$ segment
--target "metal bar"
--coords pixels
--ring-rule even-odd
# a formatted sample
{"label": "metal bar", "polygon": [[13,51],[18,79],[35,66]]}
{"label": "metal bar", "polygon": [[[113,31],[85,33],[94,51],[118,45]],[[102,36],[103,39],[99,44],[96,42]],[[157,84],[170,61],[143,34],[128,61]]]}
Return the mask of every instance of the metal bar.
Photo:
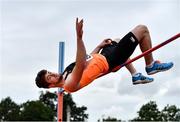
{"label": "metal bar", "polygon": [[[116,71],[124,66],[125,66],[133,62],[146,55],[162,47],[163,46],[164,46],[169,43],[175,40],[180,37],[180,33],[177,34],[165,41],[154,47],[150,49],[135,57],[127,61],[121,65],[118,66],[113,69],[112,72]],[[100,75],[99,77],[103,76],[111,72],[107,72],[107,73]]]}
{"label": "metal bar", "polygon": [[133,62],[146,55],[156,50],[169,43],[175,40],[180,37],[180,33],[177,34],[167,40],[152,48],[144,52],[136,57],[132,58],[134,59],[129,60],[120,66],[122,67]]}
{"label": "metal bar", "polygon": [[[60,88],[58,88],[58,105],[57,114],[58,122],[62,122],[63,120],[63,95],[64,89]],[[63,42],[59,42],[59,63],[57,64],[59,64],[58,68],[58,72],[61,73],[63,72],[64,68],[64,57],[65,43]]]}

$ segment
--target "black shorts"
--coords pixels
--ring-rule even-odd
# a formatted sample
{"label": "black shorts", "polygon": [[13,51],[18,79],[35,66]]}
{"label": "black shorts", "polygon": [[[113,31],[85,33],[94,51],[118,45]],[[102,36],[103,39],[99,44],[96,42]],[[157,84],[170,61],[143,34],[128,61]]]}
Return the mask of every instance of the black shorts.
{"label": "black shorts", "polygon": [[138,41],[134,34],[131,32],[130,32],[122,38],[119,43],[118,43],[114,41],[112,41],[112,45],[108,45],[103,48],[101,52],[101,54],[105,56],[109,65],[109,69],[110,71],[114,68],[126,62],[130,56],[131,56],[135,49],[138,44]]}

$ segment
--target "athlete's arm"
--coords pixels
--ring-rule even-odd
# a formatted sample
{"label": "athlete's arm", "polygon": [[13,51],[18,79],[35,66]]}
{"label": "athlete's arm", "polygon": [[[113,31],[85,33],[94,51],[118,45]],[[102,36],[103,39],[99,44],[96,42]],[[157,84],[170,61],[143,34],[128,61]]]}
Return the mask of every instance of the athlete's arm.
{"label": "athlete's arm", "polygon": [[108,38],[106,39],[104,39],[91,53],[92,54],[100,53],[98,52],[105,46],[111,44],[112,39]]}
{"label": "athlete's arm", "polygon": [[76,20],[76,29],[77,41],[77,45],[76,60],[76,64],[70,76],[70,77],[67,78],[65,83],[64,86],[65,87],[70,91],[74,92],[74,91],[78,90],[79,86],[79,82],[81,79],[84,68],[86,64],[86,50],[82,39],[83,33],[83,20],[78,21],[78,17]]}

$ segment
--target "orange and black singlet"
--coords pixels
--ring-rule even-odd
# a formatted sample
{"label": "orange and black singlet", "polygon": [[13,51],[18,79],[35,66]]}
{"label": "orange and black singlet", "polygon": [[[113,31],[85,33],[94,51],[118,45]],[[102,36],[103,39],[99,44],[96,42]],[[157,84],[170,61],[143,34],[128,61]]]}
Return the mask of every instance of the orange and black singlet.
{"label": "orange and black singlet", "polygon": [[[80,88],[82,88],[87,85],[89,84],[99,76],[105,74],[103,73],[111,72],[113,69],[127,61],[130,56],[131,56],[135,49],[138,44],[138,41],[135,35],[131,32],[130,32],[124,36],[118,43],[113,41],[111,45],[107,45],[104,47],[103,47],[101,52],[99,53],[101,54],[94,54],[87,59],[87,65],[84,70],[80,82]],[[72,71],[75,65],[75,63],[71,63],[65,70],[66,74],[65,79],[67,78],[68,74],[70,74]],[[63,88],[67,91],[68,91],[68,88]]]}
{"label": "orange and black singlet", "polygon": [[[80,81],[80,89],[88,85],[89,84],[99,76],[102,74],[106,73],[108,71],[109,67],[106,59],[103,55],[99,54],[92,54],[92,55],[88,57],[87,62],[87,64],[83,72],[82,77]],[[65,72],[67,72],[65,78],[65,80],[72,71],[75,65],[75,63],[73,63],[69,65],[64,71]],[[64,88],[68,93],[68,88],[64,87]]]}

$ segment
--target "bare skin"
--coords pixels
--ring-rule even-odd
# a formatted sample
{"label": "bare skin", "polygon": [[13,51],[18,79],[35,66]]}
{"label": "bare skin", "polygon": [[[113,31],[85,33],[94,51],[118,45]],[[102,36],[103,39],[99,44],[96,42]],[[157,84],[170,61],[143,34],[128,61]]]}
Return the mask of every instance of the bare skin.
{"label": "bare skin", "polygon": [[[79,84],[80,81],[82,76],[83,71],[86,66],[86,50],[82,39],[83,35],[83,20],[78,21],[78,17],[76,20],[76,28],[77,44],[76,63],[76,64],[72,72],[68,77],[66,80],[66,83],[64,80],[64,76],[63,76],[60,74],[49,72],[45,75],[45,77],[48,83],[51,83],[50,87],[65,87],[69,89],[69,91],[74,92],[80,89]],[[138,39],[141,51],[143,52],[151,48],[152,46],[150,37],[149,32],[146,26],[142,25],[140,25],[136,27],[131,31],[136,37]],[[105,39],[90,53],[92,54],[97,53],[106,45],[112,44],[111,43],[112,39],[108,38],[109,39]],[[152,63],[153,61],[152,52],[144,57],[145,59],[146,65],[148,65]],[[126,66],[126,67],[129,71],[132,74],[136,73],[136,70],[132,63]]]}
{"label": "bare skin", "polygon": [[[135,35],[139,42],[139,45],[142,52],[144,52],[149,49],[152,48],[151,40],[148,28],[146,26],[142,25],[138,25],[138,26],[134,28],[131,32]],[[153,58],[152,53],[148,53],[150,54],[144,56],[146,64],[147,65],[151,64],[152,63],[154,59]]]}
{"label": "bare skin", "polygon": [[81,21],[79,23],[78,18],[76,18],[76,28],[77,44],[76,60],[76,64],[71,74],[71,75],[72,76],[67,78],[65,83],[64,86],[68,88],[70,91],[74,91],[78,89],[79,87],[79,82],[81,79],[83,72],[84,69],[86,65],[86,51],[85,46],[82,39],[83,33],[83,20],[79,20]]}
{"label": "bare skin", "polygon": [[[69,77],[66,79],[66,83],[64,80],[64,75],[63,78],[61,74],[57,74],[55,73],[49,72],[45,75],[45,79],[46,79],[48,83],[50,83],[52,84],[48,87],[66,87],[71,91],[73,92],[74,91],[78,90],[79,86],[79,82],[82,76],[83,71],[86,65],[86,50],[82,39],[83,35],[83,22],[82,18],[79,22],[78,18],[76,18],[76,28],[77,44],[76,60],[76,64],[71,74],[71,77]],[[57,83],[60,82],[58,78],[62,77],[61,82],[62,83]]]}

